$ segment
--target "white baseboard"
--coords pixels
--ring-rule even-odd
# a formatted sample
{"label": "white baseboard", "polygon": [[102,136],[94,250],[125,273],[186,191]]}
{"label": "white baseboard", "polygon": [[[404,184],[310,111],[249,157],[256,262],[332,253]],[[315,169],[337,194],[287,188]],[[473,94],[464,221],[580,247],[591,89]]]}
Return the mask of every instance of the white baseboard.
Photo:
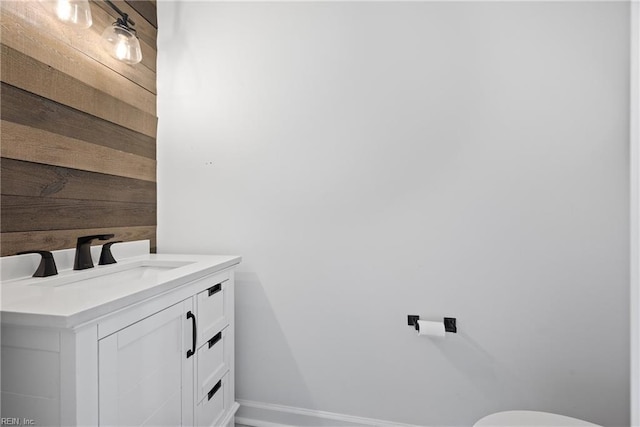
{"label": "white baseboard", "polygon": [[229,426],[233,427],[233,425],[235,422],[234,418],[235,414],[238,410],[240,405],[236,402],[234,402],[230,409],[225,416],[221,421],[218,421],[217,425],[225,426]]}
{"label": "white baseboard", "polygon": [[239,416],[235,416],[235,422],[236,426],[240,425],[244,427],[244,426],[251,427],[291,427],[288,425],[281,424],[250,418]]}
{"label": "white baseboard", "polygon": [[340,427],[355,427],[359,426],[386,427],[422,427],[415,425],[354,416],[323,411],[259,402],[237,399],[240,406],[235,418],[236,423],[252,427],[301,427],[305,426]]}

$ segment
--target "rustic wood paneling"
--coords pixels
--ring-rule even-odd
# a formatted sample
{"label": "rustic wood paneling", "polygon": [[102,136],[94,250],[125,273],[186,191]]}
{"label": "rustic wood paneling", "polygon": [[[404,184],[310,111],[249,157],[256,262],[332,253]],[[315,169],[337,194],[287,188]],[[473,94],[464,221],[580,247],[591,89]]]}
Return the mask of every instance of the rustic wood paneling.
{"label": "rustic wood paneling", "polygon": [[137,11],[141,15],[154,27],[157,28],[157,11],[155,3],[146,1],[126,0],[127,4]]}
{"label": "rustic wood paneling", "polygon": [[156,225],[156,203],[138,203],[91,200],[59,199],[44,197],[30,197],[6,195],[2,195],[2,222],[1,232],[64,230],[95,227],[100,228],[115,227]]}
{"label": "rustic wood paneling", "polygon": [[1,194],[34,197],[43,197],[127,202],[136,203],[156,203],[156,186],[155,182],[127,178],[36,163],[26,162],[5,158],[0,162],[1,172]]}
{"label": "rustic wood paneling", "polygon": [[0,1],[2,39],[0,43],[0,79],[1,153],[0,246],[2,257],[27,249],[55,250],[74,247],[79,236],[93,234],[116,233],[115,239],[127,241],[149,239],[154,250],[156,245],[156,157],[155,142],[157,122],[156,113],[156,6],[154,1],[116,2],[135,21],[143,50],[143,62],[134,66],[124,64],[110,57],[100,46],[100,36],[103,30],[114,21],[112,10],[100,1],[91,1],[94,24],[90,29],[80,30],[65,26],[52,17],[35,1]]}
{"label": "rustic wood paneling", "polygon": [[135,155],[89,143],[39,129],[1,120],[3,135],[0,150],[2,157],[13,159],[53,165],[126,177],[151,181],[156,181],[156,161],[148,158]]}
{"label": "rustic wood paneling", "polygon": [[153,159],[156,157],[156,151],[155,138],[133,131],[110,122],[82,112],[7,84],[0,83],[0,116],[3,120],[81,140],[117,150]]}
{"label": "rustic wood paneling", "polygon": [[157,118],[153,116],[103,92],[97,90],[74,78],[5,45],[1,45],[1,58],[2,64],[1,77],[4,82],[55,101],[152,137],[156,136]]}
{"label": "rustic wood paneling", "polygon": [[[77,238],[81,236],[112,233],[116,235],[113,240],[131,241],[140,240],[150,240],[152,252],[155,252],[156,242],[156,228],[153,226],[143,226],[141,227],[120,227],[98,228],[67,230],[34,231],[5,233],[2,234],[2,256],[13,255],[22,250],[49,250],[49,251],[72,248],[75,247]],[[105,243],[103,240],[94,244],[101,244]]]}

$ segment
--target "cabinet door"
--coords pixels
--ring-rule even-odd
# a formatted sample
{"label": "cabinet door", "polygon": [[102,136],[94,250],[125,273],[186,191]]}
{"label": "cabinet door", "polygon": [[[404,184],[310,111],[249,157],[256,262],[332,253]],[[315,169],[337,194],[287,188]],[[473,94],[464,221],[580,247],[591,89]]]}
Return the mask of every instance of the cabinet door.
{"label": "cabinet door", "polygon": [[178,426],[191,424],[193,417],[193,364],[191,359],[187,359],[186,352],[191,345],[191,323],[185,314],[190,308],[191,300],[187,300],[139,321],[99,341],[99,418],[101,426]]}

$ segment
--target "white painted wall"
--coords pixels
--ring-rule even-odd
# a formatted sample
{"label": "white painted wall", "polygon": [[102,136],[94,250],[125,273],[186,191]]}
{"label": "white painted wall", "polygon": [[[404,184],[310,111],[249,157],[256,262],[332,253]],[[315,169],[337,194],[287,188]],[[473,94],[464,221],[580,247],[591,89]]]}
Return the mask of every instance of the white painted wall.
{"label": "white painted wall", "polygon": [[[486,414],[507,409],[547,410],[610,426],[629,424],[629,4],[621,2],[330,2],[324,3],[158,2],[159,23],[158,94],[158,251],[164,252],[231,253],[245,257],[237,278],[237,395],[243,399],[422,425],[469,425]],[[418,314],[425,318],[458,317],[459,333],[440,341],[415,336],[406,324],[406,314]]]}

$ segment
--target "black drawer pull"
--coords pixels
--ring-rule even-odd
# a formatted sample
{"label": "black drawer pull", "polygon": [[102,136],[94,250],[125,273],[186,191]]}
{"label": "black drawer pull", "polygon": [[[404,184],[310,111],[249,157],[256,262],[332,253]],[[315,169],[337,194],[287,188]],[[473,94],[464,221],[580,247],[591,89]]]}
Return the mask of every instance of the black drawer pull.
{"label": "black drawer pull", "polygon": [[211,296],[220,291],[221,291],[222,282],[212,287],[208,288],[208,296]]}
{"label": "black drawer pull", "polygon": [[212,400],[211,399],[220,388],[221,388],[222,382],[220,379],[216,384],[208,393],[208,400]]}
{"label": "black drawer pull", "polygon": [[208,341],[208,348],[210,348],[214,346],[217,342],[221,340],[222,336],[222,332],[218,332],[217,334]]}
{"label": "black drawer pull", "polygon": [[188,320],[190,317],[192,320],[192,349],[189,349],[186,354],[186,357],[189,358],[195,354],[196,349],[197,331],[196,318],[194,314],[190,311],[188,311],[186,316]]}

